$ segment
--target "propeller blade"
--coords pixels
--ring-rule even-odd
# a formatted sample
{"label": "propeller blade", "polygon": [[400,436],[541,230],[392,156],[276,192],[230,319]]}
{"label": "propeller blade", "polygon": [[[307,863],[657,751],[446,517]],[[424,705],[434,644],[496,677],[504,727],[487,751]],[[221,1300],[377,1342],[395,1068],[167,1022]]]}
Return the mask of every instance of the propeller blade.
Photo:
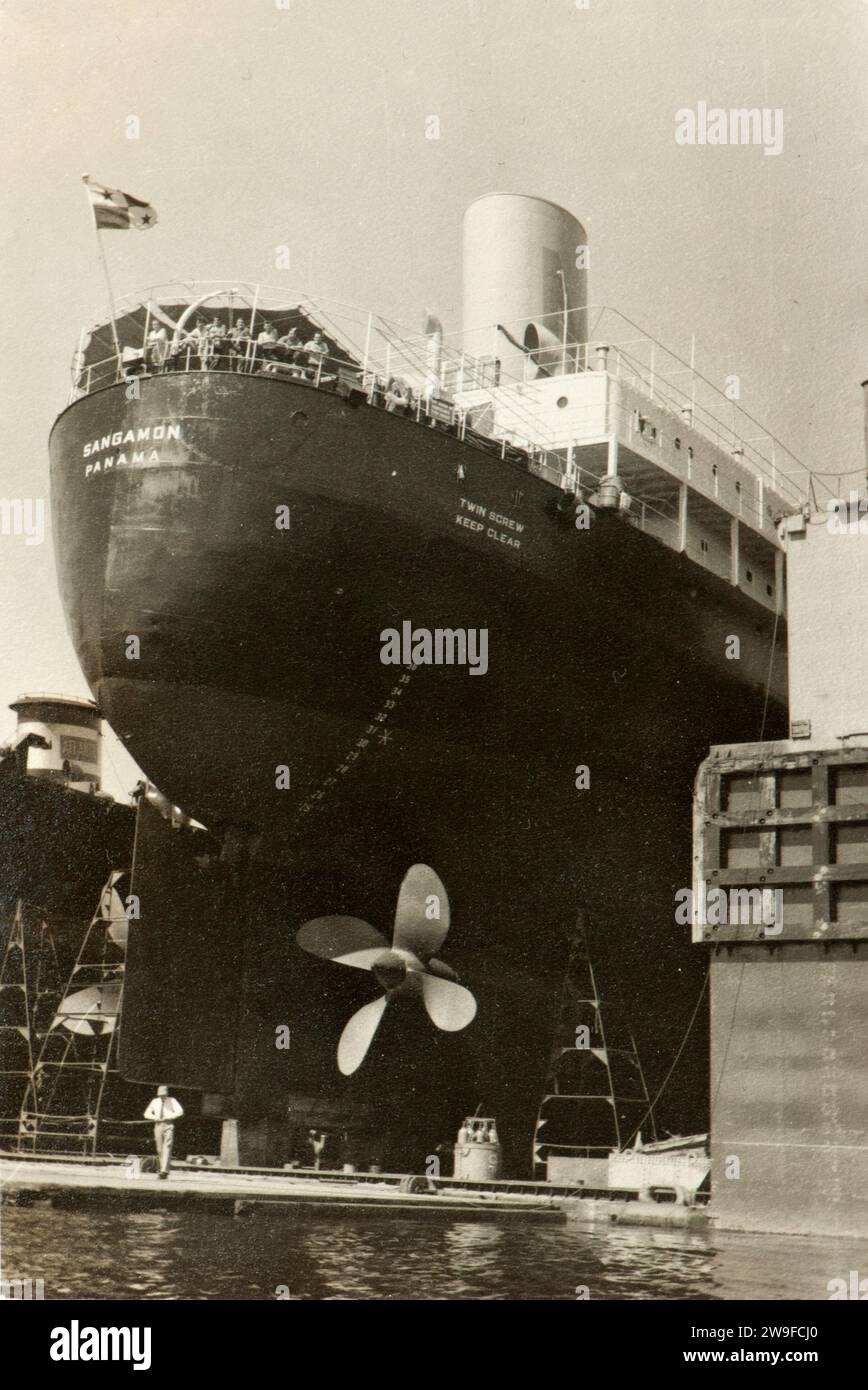
{"label": "propeller blade", "polygon": [[370,971],[376,962],[389,958],[389,952],[382,946],[374,948],[350,952],[344,955],[332,956],[334,962]]}
{"label": "propeller blade", "polygon": [[99,907],[99,915],[109,923],[108,934],[112,941],[122,949],[126,949],[129,930],[129,924],[123,901],[115,885],[123,877],[119,871],[113,871],[102,892]]}
{"label": "propeller blade", "polygon": [[387,1001],[385,995],[360,1008],[349,1020],[344,1029],[339,1040],[337,1057],[339,1070],[344,1075],[350,1075],[358,1069],[365,1057],[385,1011]]}
{"label": "propeller blade", "polygon": [[129,923],[122,900],[116,890],[112,889],[110,901],[111,905],[110,924],[108,928],[108,934],[112,941],[122,950],[126,950],[129,934]]}
{"label": "propeller blade", "polygon": [[114,921],[121,919],[126,920],[126,914],[124,904],[116,888],[112,887],[105,896],[102,906],[102,915]]}
{"label": "propeller blade", "polygon": [[455,982],[459,980],[458,974],[449,966],[444,962],[436,958],[432,958],[427,961],[426,969],[428,973]]}
{"label": "propeller blade", "polygon": [[120,950],[125,951],[128,945],[129,929],[129,923],[125,918],[122,920],[113,921],[108,930],[109,937]]}
{"label": "propeller blade", "polygon": [[117,1018],[120,993],[120,982],[111,981],[104,984],[93,985],[66,997],[59,1005],[51,1027],[61,1025],[71,1032],[87,1035],[112,1031]]}
{"label": "propeller blade", "polygon": [[423,997],[426,1010],[434,1024],[443,1031],[456,1032],[462,1030],[471,1023],[477,1012],[477,1004],[471,992],[463,986],[442,978],[425,973],[421,976]]}
{"label": "propeller blade", "polygon": [[380,951],[389,949],[387,941],[375,928],[360,919],[344,916],[328,916],[311,920],[300,928],[296,937],[297,944],[305,951],[328,960],[336,960],[358,952],[376,949]]}
{"label": "propeller blade", "polygon": [[84,1036],[96,1036],[101,1028],[90,1024],[85,1018],[74,1018],[58,1015],[53,1022],[52,1027],[62,1026],[70,1032]]}
{"label": "propeller blade", "polygon": [[444,941],[449,931],[449,903],[445,887],[436,872],[427,865],[415,864],[409,869],[402,882],[396,910],[393,943],[394,948],[409,951],[424,960],[436,953]]}

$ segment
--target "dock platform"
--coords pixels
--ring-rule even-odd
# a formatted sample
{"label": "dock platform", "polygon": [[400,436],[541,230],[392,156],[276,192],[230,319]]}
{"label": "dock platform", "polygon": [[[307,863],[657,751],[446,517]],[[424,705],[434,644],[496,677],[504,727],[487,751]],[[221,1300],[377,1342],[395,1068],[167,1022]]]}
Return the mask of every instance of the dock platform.
{"label": "dock platform", "polygon": [[352,1174],[310,1169],[231,1169],[178,1162],[165,1181],[142,1169],[135,1160],[78,1158],[8,1154],[0,1154],[0,1187],[6,1199],[21,1205],[45,1199],[62,1206],[95,1203],[137,1207],[203,1207],[226,1210],[235,1215],[251,1215],[262,1208],[297,1216],[306,1211],[321,1214],[329,1212],[474,1219],[520,1219],[564,1222],[563,1191],[544,1192],[539,1184],[488,1183],[484,1189],[454,1179],[430,1180],[409,1175]]}
{"label": "dock platform", "polygon": [[46,1199],[56,1206],[111,1205],[125,1208],[154,1209],[176,1207],[221,1211],[237,1217],[250,1217],[268,1209],[268,1215],[302,1219],[307,1215],[350,1214],[466,1220],[544,1221],[588,1227],[627,1225],[701,1229],[710,1225],[707,1206],[643,1200],[636,1191],[592,1190],[540,1182],[492,1181],[483,1184],[460,1179],[403,1174],[348,1173],[334,1170],[241,1168],[178,1161],[165,1181],[143,1168],[138,1158],[107,1157],[87,1158],[45,1154],[18,1154],[0,1152],[0,1191],[5,1201],[24,1206]]}

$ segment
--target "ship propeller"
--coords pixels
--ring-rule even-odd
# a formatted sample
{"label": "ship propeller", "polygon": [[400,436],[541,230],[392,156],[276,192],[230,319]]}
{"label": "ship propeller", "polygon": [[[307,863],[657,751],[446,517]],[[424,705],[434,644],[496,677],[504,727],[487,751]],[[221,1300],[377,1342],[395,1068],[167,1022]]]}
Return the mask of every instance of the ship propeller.
{"label": "ship propeller", "polygon": [[432,868],[417,863],[407,871],[399,891],[391,947],[381,932],[360,919],[342,916],[319,917],[301,926],[296,938],[300,948],[324,959],[372,972],[385,994],[358,1010],[345,1025],[338,1046],[338,1067],[343,1075],[353,1074],[363,1062],[383,1017],[388,1003],[398,997],[418,997],[436,1028],[453,1033],[467,1027],[476,1015],[476,1002],[470,991],[458,984],[455,972],[435,956],[449,932],[449,905],[445,887]]}
{"label": "ship propeller", "polygon": [[59,1025],[74,1033],[90,1036],[112,1032],[117,1021],[120,997],[120,981],[109,981],[102,984],[93,985],[66,997],[59,1005],[51,1027],[55,1028]]}

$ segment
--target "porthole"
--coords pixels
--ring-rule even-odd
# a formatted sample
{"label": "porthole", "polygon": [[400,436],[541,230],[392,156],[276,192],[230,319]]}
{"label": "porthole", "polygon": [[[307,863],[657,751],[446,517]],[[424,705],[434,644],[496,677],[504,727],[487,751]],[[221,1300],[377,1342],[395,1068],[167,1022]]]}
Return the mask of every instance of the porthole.
{"label": "porthole", "polygon": [[558,408],[565,408],[568,404],[568,398],[565,396],[561,396],[557,399],[556,404]]}

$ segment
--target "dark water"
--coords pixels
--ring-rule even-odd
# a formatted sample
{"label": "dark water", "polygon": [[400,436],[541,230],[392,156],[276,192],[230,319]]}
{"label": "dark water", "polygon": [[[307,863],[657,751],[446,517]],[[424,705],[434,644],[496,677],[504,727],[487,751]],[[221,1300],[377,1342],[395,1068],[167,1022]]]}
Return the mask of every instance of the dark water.
{"label": "dark water", "polygon": [[586,1285],[592,1299],[619,1300],[826,1300],[828,1281],[858,1270],[868,1277],[868,1242],[728,1234],[707,1235],[615,1229],[593,1234],[559,1226],[342,1218],[292,1219],[169,1212],[63,1211],[42,1204],[26,1210],[8,1206],[2,1209],[2,1277],[44,1279],[45,1299],[271,1300],[288,1292],[292,1299],[455,1300],[575,1300],[577,1286]]}

